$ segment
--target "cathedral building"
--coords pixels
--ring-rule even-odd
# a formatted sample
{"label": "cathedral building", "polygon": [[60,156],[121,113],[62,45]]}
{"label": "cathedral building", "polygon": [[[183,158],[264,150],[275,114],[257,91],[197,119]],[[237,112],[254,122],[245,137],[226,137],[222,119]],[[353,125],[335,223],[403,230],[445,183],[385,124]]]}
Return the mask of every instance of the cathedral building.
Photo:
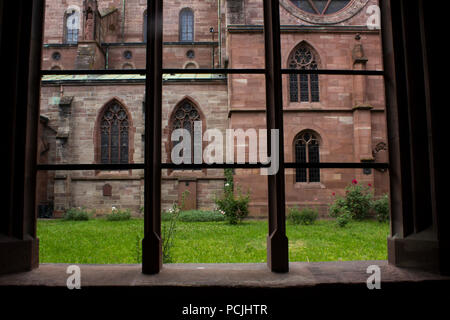
{"label": "cathedral building", "polygon": [[[182,2],[168,0],[164,2],[163,51],[163,69],[219,69],[211,73],[164,73],[163,78],[162,163],[171,162],[171,151],[174,145],[170,138],[173,130],[183,127],[194,134],[194,122],[202,122],[201,130],[217,129],[225,135],[226,129],[266,129],[264,74],[222,74],[220,69],[264,69],[265,59],[262,0],[188,0]],[[42,80],[39,143],[39,164],[79,164],[144,163],[145,76],[138,71],[119,74],[61,74],[45,75]],[[283,85],[284,139],[285,162],[387,162],[387,145],[383,80],[382,76],[348,75],[283,74]],[[147,0],[46,0],[42,70],[141,70],[146,68]],[[378,0],[280,0],[282,69],[308,69],[383,70],[380,31],[369,26],[367,22]],[[99,214],[109,213],[112,206],[129,210],[138,215],[143,205],[144,177],[142,170],[112,171],[80,171],[39,172],[38,177],[38,202],[41,212],[51,208],[56,218],[72,207],[85,207]],[[373,188],[376,196],[388,192],[388,172],[372,169],[311,169],[286,169],[286,207],[315,207],[325,218],[328,205],[355,179],[360,183]],[[162,206],[167,210],[187,189],[186,209],[214,210],[214,198],[223,192],[225,181],[224,171],[218,169],[186,170],[164,169],[162,179]],[[249,192],[251,217],[267,217],[267,176],[261,175],[259,169],[234,169],[234,182],[244,193]]]}

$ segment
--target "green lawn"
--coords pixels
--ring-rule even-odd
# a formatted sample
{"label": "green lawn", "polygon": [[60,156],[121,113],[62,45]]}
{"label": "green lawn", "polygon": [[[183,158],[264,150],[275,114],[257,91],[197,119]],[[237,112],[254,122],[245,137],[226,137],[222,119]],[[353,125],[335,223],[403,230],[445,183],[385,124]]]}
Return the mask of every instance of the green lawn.
{"label": "green lawn", "polygon": [[[114,222],[99,219],[86,221],[38,220],[38,236],[40,240],[40,263],[123,264],[137,263],[137,238],[143,235],[143,219]],[[247,221],[240,225],[232,226],[222,222],[199,222],[195,223],[179,222],[173,249],[174,263],[245,263],[266,261],[266,243],[267,221]],[[323,261],[380,260],[387,259],[387,237],[389,230],[388,224],[381,224],[374,221],[352,222],[344,229],[337,227],[334,221],[319,221],[311,226],[295,226],[288,224],[287,233],[289,240],[289,249],[290,261],[308,261],[312,262]]]}

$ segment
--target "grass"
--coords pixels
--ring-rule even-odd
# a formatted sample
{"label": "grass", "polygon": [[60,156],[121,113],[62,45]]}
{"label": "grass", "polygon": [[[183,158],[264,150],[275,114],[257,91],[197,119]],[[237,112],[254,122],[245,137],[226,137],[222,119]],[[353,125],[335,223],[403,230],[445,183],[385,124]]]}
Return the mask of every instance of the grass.
{"label": "grass", "polygon": [[[45,263],[115,264],[129,264],[136,263],[136,239],[143,235],[143,219],[135,219],[127,221],[112,222],[101,219],[85,221],[38,220],[38,236],[40,240],[40,262]],[[246,263],[266,261],[266,243],[267,221],[245,221],[242,225],[230,226],[224,222],[178,222],[173,251],[174,263]],[[289,251],[290,261],[307,261],[311,262],[324,261],[381,260],[387,259],[387,237],[390,226],[374,221],[352,222],[345,228],[337,227],[335,221],[318,221],[312,226],[301,226],[287,225],[287,235],[289,239]]]}

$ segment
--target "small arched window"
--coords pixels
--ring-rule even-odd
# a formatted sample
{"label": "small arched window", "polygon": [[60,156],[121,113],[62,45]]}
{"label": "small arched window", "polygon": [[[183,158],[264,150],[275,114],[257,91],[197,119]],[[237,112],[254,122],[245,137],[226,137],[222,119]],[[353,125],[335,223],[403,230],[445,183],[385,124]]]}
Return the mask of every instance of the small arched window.
{"label": "small arched window", "polygon": [[188,8],[185,8],[180,11],[179,18],[179,40],[182,42],[193,42],[194,40],[194,14],[192,10]]}
{"label": "small arched window", "polygon": [[[289,84],[290,102],[319,102],[319,76],[316,74],[290,74]],[[303,42],[292,52],[289,58],[289,68],[293,69],[308,70],[318,70],[318,59],[311,48]]]}
{"label": "small arched window", "polygon": [[[295,154],[295,159],[296,163],[320,163],[319,146],[319,141],[317,137],[314,133],[310,132],[305,132],[300,134],[296,137],[294,142]],[[296,168],[296,182],[320,182],[320,168]]]}
{"label": "small arched window", "polygon": [[79,33],[80,25],[80,12],[74,9],[73,10],[67,11],[65,15],[64,28],[64,42],[67,44],[77,44],[78,42]]}
{"label": "small arched window", "polygon": [[124,107],[116,101],[112,102],[106,106],[101,117],[100,128],[100,138],[101,148],[100,152],[101,156],[100,159],[102,164],[116,164],[120,163],[123,164],[129,162],[129,122],[128,115]]}
{"label": "small arched window", "polygon": [[[199,112],[192,102],[188,100],[184,100],[183,102],[178,105],[174,111],[172,116],[171,123],[172,131],[178,129],[186,129],[190,133],[191,139],[191,159],[193,163],[194,161],[194,128],[194,122],[201,121],[201,117]],[[172,148],[173,147],[180,142],[173,142]]]}

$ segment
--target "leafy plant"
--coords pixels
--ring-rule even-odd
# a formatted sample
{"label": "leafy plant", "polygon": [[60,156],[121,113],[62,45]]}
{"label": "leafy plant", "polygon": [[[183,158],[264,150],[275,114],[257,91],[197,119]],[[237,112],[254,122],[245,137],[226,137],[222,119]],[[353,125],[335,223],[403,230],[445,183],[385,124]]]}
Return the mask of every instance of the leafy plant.
{"label": "leafy plant", "polygon": [[389,197],[387,193],[380,198],[376,200],[373,201],[372,206],[374,212],[376,217],[379,222],[385,222],[389,221],[390,206],[389,205]]}
{"label": "leafy plant", "polygon": [[224,195],[220,198],[216,198],[215,201],[217,207],[217,211],[224,216],[227,221],[231,224],[236,224],[240,223],[243,219],[247,217],[249,213],[248,205],[250,201],[250,196],[248,192],[244,197],[239,187],[237,191],[239,195],[235,196],[234,191],[234,187],[233,174],[231,169],[225,169],[225,174],[226,182],[224,188]]}
{"label": "leafy plant", "polygon": [[370,186],[363,186],[359,184],[357,180],[353,180],[351,184],[346,188],[346,193],[344,197],[337,196],[334,202],[330,206],[329,211],[329,215],[332,217],[337,218],[343,214],[349,212],[352,219],[357,220],[362,220],[368,217],[372,205],[373,193]]}
{"label": "leafy plant", "polygon": [[63,216],[63,219],[69,221],[86,221],[90,219],[92,215],[84,208],[79,207],[75,208],[71,208],[66,211]]}
{"label": "leafy plant", "polygon": [[106,215],[106,219],[109,221],[122,221],[129,220],[131,217],[131,213],[129,209],[122,210],[117,208],[113,207],[111,213]]}
{"label": "leafy plant", "polygon": [[295,207],[290,209],[288,215],[288,222],[289,220],[292,224],[299,225],[312,225],[316,221],[318,217],[318,213],[317,209],[305,208],[301,210],[299,210],[298,206]]}
{"label": "leafy plant", "polygon": [[348,211],[344,211],[343,213],[339,215],[336,219],[337,225],[342,228],[343,228],[351,221],[352,217],[351,213]]}
{"label": "leafy plant", "polygon": [[161,233],[162,241],[163,259],[163,263],[169,263],[173,262],[172,250],[174,238],[175,237],[177,221],[179,217],[181,211],[184,207],[186,197],[189,193],[189,191],[184,191],[182,195],[180,206],[176,203],[173,204],[172,208],[167,211],[162,213],[162,215],[168,215],[169,219],[166,224],[162,224],[162,235]]}

